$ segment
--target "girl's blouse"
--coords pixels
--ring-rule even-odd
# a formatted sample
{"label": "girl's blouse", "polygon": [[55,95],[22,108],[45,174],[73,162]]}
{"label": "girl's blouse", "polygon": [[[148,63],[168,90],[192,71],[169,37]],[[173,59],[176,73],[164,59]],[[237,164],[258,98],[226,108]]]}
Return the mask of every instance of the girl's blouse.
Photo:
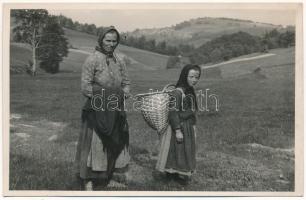
{"label": "girl's blouse", "polygon": [[170,97],[170,102],[169,109],[170,107],[169,114],[169,122],[173,130],[180,129],[181,127],[181,122],[182,122],[189,119],[193,126],[196,122],[196,117],[195,113],[196,109],[195,103],[196,99],[191,95],[187,95],[185,96],[183,92],[178,89],[177,89],[170,93],[171,99]]}
{"label": "girl's blouse", "polygon": [[90,98],[93,94],[93,88],[94,84],[104,87],[109,88],[120,88],[129,87],[130,83],[126,67],[124,60],[114,53],[114,57],[108,57],[104,54],[96,50],[93,54],[88,57],[83,65],[82,69],[81,82],[81,88],[83,95]]}

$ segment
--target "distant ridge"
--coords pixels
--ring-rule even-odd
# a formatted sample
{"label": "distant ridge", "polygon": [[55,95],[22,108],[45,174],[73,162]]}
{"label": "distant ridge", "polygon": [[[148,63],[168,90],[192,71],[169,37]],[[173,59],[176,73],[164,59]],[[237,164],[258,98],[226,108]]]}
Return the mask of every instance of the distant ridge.
{"label": "distant ridge", "polygon": [[142,29],[137,29],[134,31],[125,33],[127,36],[140,37],[143,35],[148,39],[154,39],[158,42],[165,41],[170,44],[174,45],[183,44],[188,44],[193,45],[197,47],[213,39],[221,36],[225,34],[230,34],[241,31],[246,32],[252,35],[260,36],[276,28],[279,32],[286,29],[280,25],[275,25],[267,23],[256,22],[249,20],[226,18],[217,18],[205,17],[203,18],[199,18],[193,19],[179,23],[170,27]]}

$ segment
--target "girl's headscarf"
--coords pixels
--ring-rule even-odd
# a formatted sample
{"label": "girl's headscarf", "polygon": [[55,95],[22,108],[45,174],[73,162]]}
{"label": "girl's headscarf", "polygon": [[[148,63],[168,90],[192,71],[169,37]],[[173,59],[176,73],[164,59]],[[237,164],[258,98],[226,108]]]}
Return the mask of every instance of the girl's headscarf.
{"label": "girl's headscarf", "polygon": [[190,87],[187,80],[189,72],[189,71],[193,69],[194,70],[199,71],[200,74],[199,74],[201,77],[201,68],[197,65],[188,64],[184,66],[182,70],[178,81],[176,85],[176,88],[182,88],[184,91],[185,95],[192,95],[194,98],[196,107],[197,109],[197,106],[196,95],[193,87],[191,85]]}
{"label": "girl's headscarf", "polygon": [[104,29],[103,30],[99,35],[98,42],[98,46],[96,46],[96,50],[108,56],[109,57],[113,57],[113,52],[107,52],[103,47],[103,40],[106,34],[110,32],[115,32],[117,35],[117,43],[116,48],[120,41],[120,35],[118,31],[116,30],[114,26],[109,26],[111,27],[108,27]]}

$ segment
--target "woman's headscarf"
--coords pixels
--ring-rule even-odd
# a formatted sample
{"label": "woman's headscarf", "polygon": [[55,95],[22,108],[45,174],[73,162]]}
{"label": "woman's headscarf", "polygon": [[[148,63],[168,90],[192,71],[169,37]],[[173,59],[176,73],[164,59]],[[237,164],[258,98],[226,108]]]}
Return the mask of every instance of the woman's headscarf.
{"label": "woman's headscarf", "polygon": [[199,71],[200,74],[199,74],[201,77],[201,68],[197,65],[188,64],[184,66],[182,70],[178,81],[176,85],[176,88],[182,88],[184,91],[185,95],[192,95],[195,99],[195,104],[197,109],[197,105],[195,92],[193,87],[191,85],[190,87],[187,80],[189,72],[189,71],[193,69],[194,70]]}
{"label": "woman's headscarf", "polygon": [[108,56],[109,57],[113,57],[113,52],[107,52],[103,47],[103,40],[106,34],[110,32],[115,32],[117,35],[117,44],[115,48],[116,48],[120,41],[120,35],[118,31],[116,30],[114,26],[109,26],[111,27],[104,28],[100,34],[99,35],[98,42],[98,46],[96,46],[96,50]]}

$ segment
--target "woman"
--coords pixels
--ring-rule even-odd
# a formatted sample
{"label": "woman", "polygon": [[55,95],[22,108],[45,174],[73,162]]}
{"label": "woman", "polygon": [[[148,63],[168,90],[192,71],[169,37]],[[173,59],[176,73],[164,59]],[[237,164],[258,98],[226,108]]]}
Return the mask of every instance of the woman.
{"label": "woman", "polygon": [[[119,43],[120,36],[117,30],[113,27],[109,27],[102,32],[98,39],[98,45],[93,54],[88,57],[84,64],[82,69],[81,86],[83,95],[86,97],[86,102],[82,110],[82,129],[78,141],[76,157],[77,172],[79,176],[84,182],[86,190],[93,190],[93,184],[102,179],[108,183],[113,175],[114,168],[126,168],[129,161],[128,142],[129,144],[128,131],[128,126],[126,121],[126,117],[123,106],[124,100],[129,94],[129,88],[130,82],[127,75],[126,66],[124,62],[114,51]],[[115,94],[118,108],[111,109],[107,106],[109,102],[102,102],[111,99]]]}
{"label": "woman", "polygon": [[196,164],[195,140],[196,138],[195,126],[196,120],[195,111],[198,109],[194,87],[199,80],[201,73],[200,67],[196,65],[186,65],[182,70],[178,81],[176,85],[176,90],[172,91],[171,97],[169,117],[169,123],[170,125],[162,137],[161,144],[161,148],[157,162],[156,169],[161,172],[165,172],[170,177],[180,178],[177,180],[183,180],[186,184],[190,179],[191,175],[195,172]]}

